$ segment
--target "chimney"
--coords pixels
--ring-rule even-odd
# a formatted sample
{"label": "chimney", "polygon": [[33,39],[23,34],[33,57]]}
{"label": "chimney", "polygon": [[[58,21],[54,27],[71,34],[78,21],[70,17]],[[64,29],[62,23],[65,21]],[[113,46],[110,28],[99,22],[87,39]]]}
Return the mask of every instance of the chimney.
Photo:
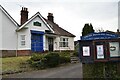
{"label": "chimney", "polygon": [[53,13],[48,13],[48,16],[47,17],[49,21],[54,22],[54,18]]}
{"label": "chimney", "polygon": [[24,7],[22,7],[21,14],[21,23],[20,21],[21,25],[25,23],[28,19],[28,9]]}

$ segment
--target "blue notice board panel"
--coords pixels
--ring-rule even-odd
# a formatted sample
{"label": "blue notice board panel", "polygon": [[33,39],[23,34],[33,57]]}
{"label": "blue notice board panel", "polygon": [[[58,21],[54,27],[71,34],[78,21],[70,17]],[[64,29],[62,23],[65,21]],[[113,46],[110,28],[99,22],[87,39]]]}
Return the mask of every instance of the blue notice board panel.
{"label": "blue notice board panel", "polygon": [[120,35],[106,32],[101,32],[99,33],[92,33],[85,36],[81,36],[81,40],[93,40],[106,39],[116,39],[120,38]]}

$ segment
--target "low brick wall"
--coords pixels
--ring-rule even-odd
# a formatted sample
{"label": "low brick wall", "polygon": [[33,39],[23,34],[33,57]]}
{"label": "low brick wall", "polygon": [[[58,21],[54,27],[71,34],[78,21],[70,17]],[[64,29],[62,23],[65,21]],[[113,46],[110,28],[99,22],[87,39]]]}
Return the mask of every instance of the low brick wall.
{"label": "low brick wall", "polygon": [[4,50],[0,51],[2,52],[2,57],[11,57],[16,56],[16,50]]}
{"label": "low brick wall", "polygon": [[[2,50],[0,51],[2,55],[2,57],[9,57],[22,56],[27,56],[32,54],[36,52],[32,52],[31,50],[16,50],[18,51],[14,50]],[[71,50],[67,51],[68,50],[61,51],[57,50],[53,52],[72,52],[72,50],[70,51]],[[39,53],[48,53],[50,51],[45,50],[47,51],[45,51]],[[37,53],[38,53],[38,52],[37,51]]]}
{"label": "low brick wall", "polygon": [[18,56],[24,56],[31,55],[31,51],[29,50],[18,50],[17,52]]}
{"label": "low brick wall", "polygon": [[18,51],[14,50],[2,50],[0,51],[2,55],[1,57],[11,57],[20,56],[24,56],[31,55],[31,51],[29,50],[16,50]]}

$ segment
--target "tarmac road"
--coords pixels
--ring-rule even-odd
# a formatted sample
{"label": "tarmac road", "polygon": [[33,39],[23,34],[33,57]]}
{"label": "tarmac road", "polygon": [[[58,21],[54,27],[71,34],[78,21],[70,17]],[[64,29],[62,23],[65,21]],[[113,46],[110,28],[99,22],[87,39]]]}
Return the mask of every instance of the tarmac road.
{"label": "tarmac road", "polygon": [[35,71],[29,72],[20,73],[7,75],[3,76],[3,78],[82,78],[82,64],[80,63],[74,63],[72,64],[67,64],[67,65],[54,68],[50,68],[48,69]]}

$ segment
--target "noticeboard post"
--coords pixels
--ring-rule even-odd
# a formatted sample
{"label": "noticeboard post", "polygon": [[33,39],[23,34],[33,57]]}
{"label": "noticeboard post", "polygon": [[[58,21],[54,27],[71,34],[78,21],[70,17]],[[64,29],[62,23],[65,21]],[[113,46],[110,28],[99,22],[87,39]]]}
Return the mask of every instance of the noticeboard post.
{"label": "noticeboard post", "polygon": [[79,40],[79,56],[82,63],[90,63],[101,62],[105,62],[116,61],[116,62],[120,61],[120,36],[116,34],[101,32],[103,33],[93,33],[86,36],[81,37],[81,40]]}

